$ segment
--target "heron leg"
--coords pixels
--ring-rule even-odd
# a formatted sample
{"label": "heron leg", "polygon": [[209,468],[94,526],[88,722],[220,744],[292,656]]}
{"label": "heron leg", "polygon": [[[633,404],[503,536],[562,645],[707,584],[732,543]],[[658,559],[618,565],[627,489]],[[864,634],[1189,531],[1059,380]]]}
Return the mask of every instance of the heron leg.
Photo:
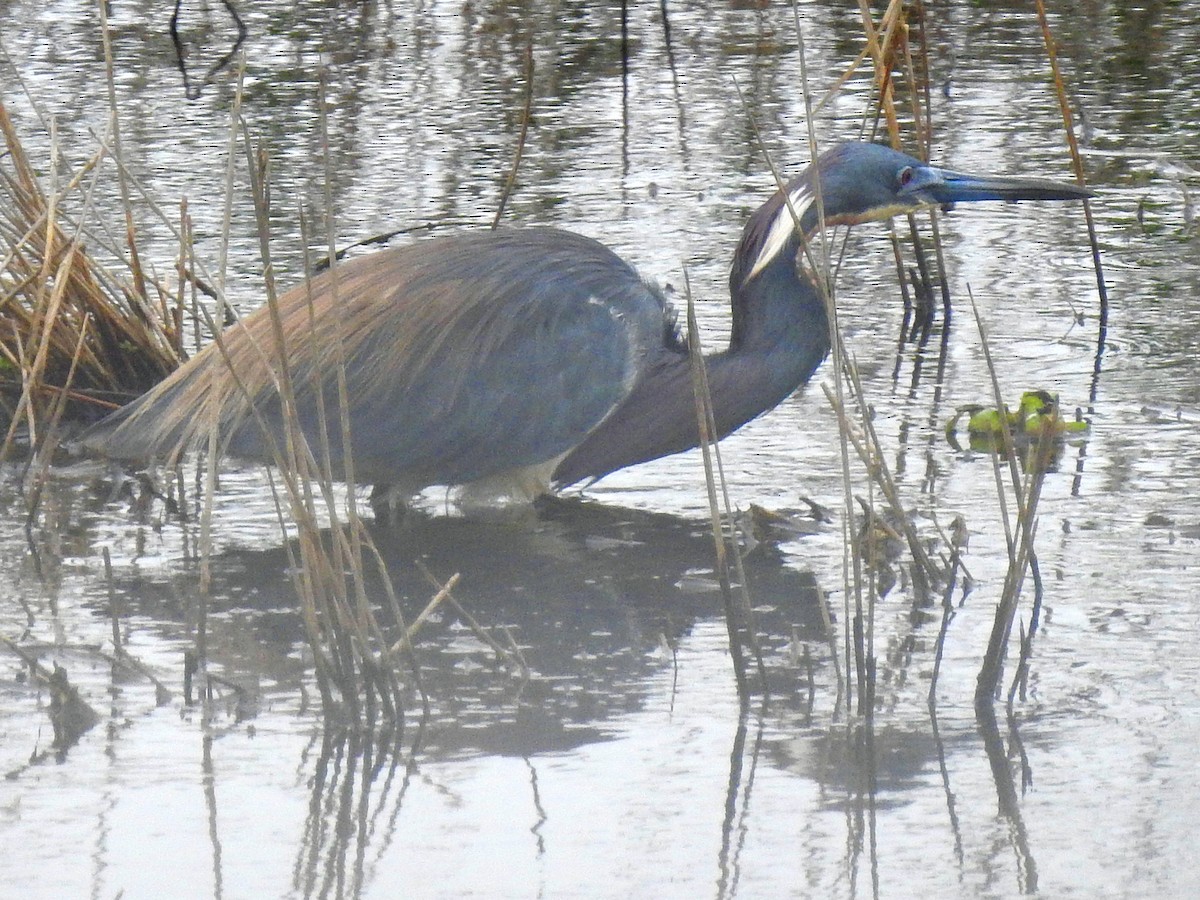
{"label": "heron leg", "polygon": [[403,521],[409,510],[414,493],[411,489],[406,488],[402,485],[387,483],[377,483],[373,485],[369,500],[376,522],[385,525],[393,525]]}
{"label": "heron leg", "polygon": [[508,506],[529,506],[537,498],[552,492],[550,481],[552,473],[564,457],[565,453],[543,462],[499,472],[462,485],[457,498],[459,507],[466,512],[482,512]]}

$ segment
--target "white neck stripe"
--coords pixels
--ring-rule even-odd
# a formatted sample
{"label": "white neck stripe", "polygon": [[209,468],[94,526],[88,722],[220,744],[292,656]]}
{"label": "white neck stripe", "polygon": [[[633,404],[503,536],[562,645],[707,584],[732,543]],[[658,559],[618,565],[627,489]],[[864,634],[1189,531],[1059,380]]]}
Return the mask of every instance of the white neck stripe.
{"label": "white neck stripe", "polygon": [[[790,195],[792,210],[785,202],[772,224],[758,256],[745,280],[749,281],[776,258],[798,226],[797,219],[802,218],[814,199],[807,186],[803,184]],[[793,219],[792,208],[796,213]]]}

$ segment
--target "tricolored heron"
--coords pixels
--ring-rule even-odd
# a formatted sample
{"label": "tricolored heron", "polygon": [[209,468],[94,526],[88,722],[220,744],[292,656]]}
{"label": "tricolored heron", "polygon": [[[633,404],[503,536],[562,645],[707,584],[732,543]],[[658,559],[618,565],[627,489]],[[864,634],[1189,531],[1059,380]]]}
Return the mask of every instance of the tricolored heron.
{"label": "tricolored heron", "polygon": [[[330,430],[338,429],[335,334],[343,341],[354,473],[358,480],[403,501],[429,485],[463,486],[484,495],[524,498],[698,446],[698,429],[687,353],[664,295],[615,254],[592,239],[548,227],[458,233],[364,256],[315,277],[280,297],[279,310],[299,423],[315,455],[323,396]],[[1080,199],[1091,195],[1086,189],[1042,179],[973,176],[941,169],[880,145],[850,142],[832,148],[785,188],[769,199],[748,220],[731,266],[732,332],[728,348],[706,360],[718,435],[723,437],[781,402],[809,379],[830,348],[825,303],[796,262],[802,238],[818,229],[817,178],[827,224],[856,224],[935,205],[977,200]],[[145,395],[107,417],[84,436],[84,443],[115,458],[174,459],[206,438],[214,407],[223,454],[270,460],[273,434],[282,446],[283,412],[273,368],[279,366],[270,314],[263,308],[225,331],[221,348],[211,345]],[[341,436],[329,440],[335,477],[343,477]]]}

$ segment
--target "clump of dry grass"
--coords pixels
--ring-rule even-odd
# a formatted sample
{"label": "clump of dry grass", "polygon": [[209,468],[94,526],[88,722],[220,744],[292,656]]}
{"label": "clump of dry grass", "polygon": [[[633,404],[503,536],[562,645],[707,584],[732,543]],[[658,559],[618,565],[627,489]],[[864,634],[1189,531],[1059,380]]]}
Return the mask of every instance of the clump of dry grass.
{"label": "clump of dry grass", "polygon": [[[82,215],[75,219],[68,207],[88,209],[96,180],[103,175],[106,150],[102,148],[59,186],[61,163],[56,134],[51,124],[49,158],[34,165],[4,105],[0,100],[0,131],[7,151],[0,155],[0,415],[4,416],[5,453],[22,430],[32,444],[38,442],[55,416],[63,412],[85,415],[112,408],[152,386],[180,364],[180,314],[170,308],[165,293],[144,276],[134,250],[115,272],[90,253]],[[152,302],[147,292],[158,292]]]}

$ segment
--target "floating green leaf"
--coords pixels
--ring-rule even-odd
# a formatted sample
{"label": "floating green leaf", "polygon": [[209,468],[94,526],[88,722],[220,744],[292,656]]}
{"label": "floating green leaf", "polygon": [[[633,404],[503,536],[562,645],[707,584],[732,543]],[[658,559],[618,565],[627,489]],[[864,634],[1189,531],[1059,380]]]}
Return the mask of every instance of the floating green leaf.
{"label": "floating green leaf", "polygon": [[962,449],[957,437],[964,421],[970,445],[973,449],[988,450],[1001,449],[1006,427],[1015,443],[1026,443],[1031,440],[1045,437],[1060,440],[1086,432],[1090,426],[1077,408],[1074,420],[1062,418],[1058,398],[1045,390],[1030,390],[1023,393],[1014,410],[1005,405],[1002,409],[975,404],[960,406],[945,427],[947,441],[956,449]]}

